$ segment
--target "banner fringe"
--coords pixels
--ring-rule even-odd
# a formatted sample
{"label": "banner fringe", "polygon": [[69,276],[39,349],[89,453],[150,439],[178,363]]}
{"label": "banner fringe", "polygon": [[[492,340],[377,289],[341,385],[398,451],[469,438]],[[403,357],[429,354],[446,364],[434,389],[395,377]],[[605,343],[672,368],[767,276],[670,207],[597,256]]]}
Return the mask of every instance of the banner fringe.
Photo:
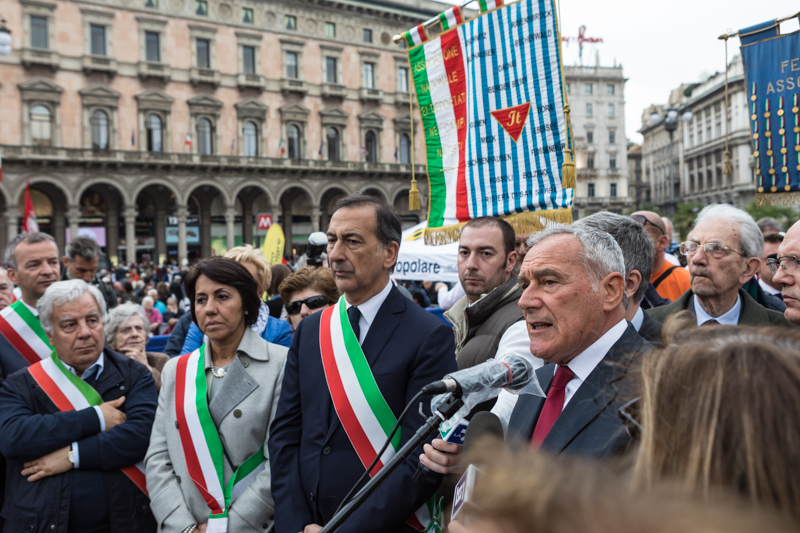
{"label": "banner fringe", "polygon": [[795,206],[800,205],[800,192],[785,192],[783,193],[757,193],[755,199],[757,207],[766,206]]}
{"label": "banner fringe", "polygon": [[[517,234],[534,233],[558,224],[571,224],[573,220],[572,209],[559,209],[535,211],[520,213],[499,217],[508,222]],[[461,230],[467,222],[434,228],[426,228],[424,232],[425,244],[436,246],[449,244],[458,241]]]}

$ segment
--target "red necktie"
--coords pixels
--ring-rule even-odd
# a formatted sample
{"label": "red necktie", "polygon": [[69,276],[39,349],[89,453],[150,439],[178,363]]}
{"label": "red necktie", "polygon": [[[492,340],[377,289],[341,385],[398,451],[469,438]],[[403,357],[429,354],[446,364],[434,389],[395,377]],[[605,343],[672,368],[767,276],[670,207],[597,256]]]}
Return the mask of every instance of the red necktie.
{"label": "red necktie", "polygon": [[544,405],[537,422],[533,434],[531,447],[537,450],[555,423],[562,411],[565,399],[565,387],[572,380],[575,375],[567,366],[558,366]]}

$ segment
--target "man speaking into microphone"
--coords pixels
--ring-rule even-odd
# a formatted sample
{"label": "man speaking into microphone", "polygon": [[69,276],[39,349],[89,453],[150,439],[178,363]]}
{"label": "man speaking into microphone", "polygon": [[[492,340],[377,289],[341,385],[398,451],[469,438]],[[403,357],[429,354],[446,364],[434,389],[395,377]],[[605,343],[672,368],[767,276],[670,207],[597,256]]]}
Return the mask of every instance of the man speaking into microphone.
{"label": "man speaking into microphone", "polygon": [[[328,256],[337,287],[343,295],[336,305],[305,318],[297,328],[288,356],[280,399],[270,435],[269,446],[276,533],[316,533],[333,517],[341,502],[375,458],[401,412],[422,387],[456,370],[453,335],[448,326],[404,297],[390,280],[401,240],[401,222],[390,208],[369,196],[353,194],[337,202],[328,231]],[[434,493],[443,479],[439,473],[425,472],[414,482],[417,460],[413,454],[337,529],[341,533],[401,532],[424,531],[430,523]],[[423,422],[415,412],[403,419],[399,436],[381,457],[372,475],[409,439]]]}

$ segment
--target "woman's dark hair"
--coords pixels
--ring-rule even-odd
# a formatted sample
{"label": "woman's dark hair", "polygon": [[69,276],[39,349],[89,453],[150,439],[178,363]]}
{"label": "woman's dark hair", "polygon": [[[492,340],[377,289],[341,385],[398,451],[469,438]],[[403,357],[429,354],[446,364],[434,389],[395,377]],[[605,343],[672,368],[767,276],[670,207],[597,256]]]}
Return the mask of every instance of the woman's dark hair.
{"label": "woman's dark hair", "polygon": [[275,264],[277,265],[272,265],[271,270],[272,277],[270,286],[267,292],[271,296],[279,294],[279,287],[283,281],[293,273],[289,267],[283,264]]}
{"label": "woman's dark hair", "polygon": [[195,308],[196,283],[200,276],[204,275],[208,278],[221,284],[230,286],[237,290],[241,297],[245,323],[248,328],[257,321],[261,302],[258,296],[258,287],[254,278],[242,264],[232,259],[221,257],[215,257],[199,261],[189,272],[184,283],[187,296],[190,301],[192,320],[197,323]]}

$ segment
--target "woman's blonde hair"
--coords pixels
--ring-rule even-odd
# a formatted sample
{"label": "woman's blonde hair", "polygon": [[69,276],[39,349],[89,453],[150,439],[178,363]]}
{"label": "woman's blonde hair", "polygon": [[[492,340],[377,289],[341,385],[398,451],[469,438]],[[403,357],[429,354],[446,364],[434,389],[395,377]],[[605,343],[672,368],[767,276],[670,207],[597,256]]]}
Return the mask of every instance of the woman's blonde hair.
{"label": "woman's blonde hair", "polygon": [[697,328],[691,315],[681,313],[665,325],[665,348],[643,357],[640,380],[640,420],[642,427],[642,439],[633,470],[634,478],[640,486],[649,487],[665,479],[672,479],[703,494],[723,486],[737,492],[755,504],[776,507],[800,524],[800,424],[796,421],[800,407],[800,332],[784,328],[764,328],[720,326]]}
{"label": "woman's blonde hair", "polygon": [[241,263],[249,263],[256,266],[256,272],[259,291],[266,291],[269,287],[271,283],[271,265],[262,254],[261,251],[249,244],[235,247],[227,251],[223,256],[229,258]]}

